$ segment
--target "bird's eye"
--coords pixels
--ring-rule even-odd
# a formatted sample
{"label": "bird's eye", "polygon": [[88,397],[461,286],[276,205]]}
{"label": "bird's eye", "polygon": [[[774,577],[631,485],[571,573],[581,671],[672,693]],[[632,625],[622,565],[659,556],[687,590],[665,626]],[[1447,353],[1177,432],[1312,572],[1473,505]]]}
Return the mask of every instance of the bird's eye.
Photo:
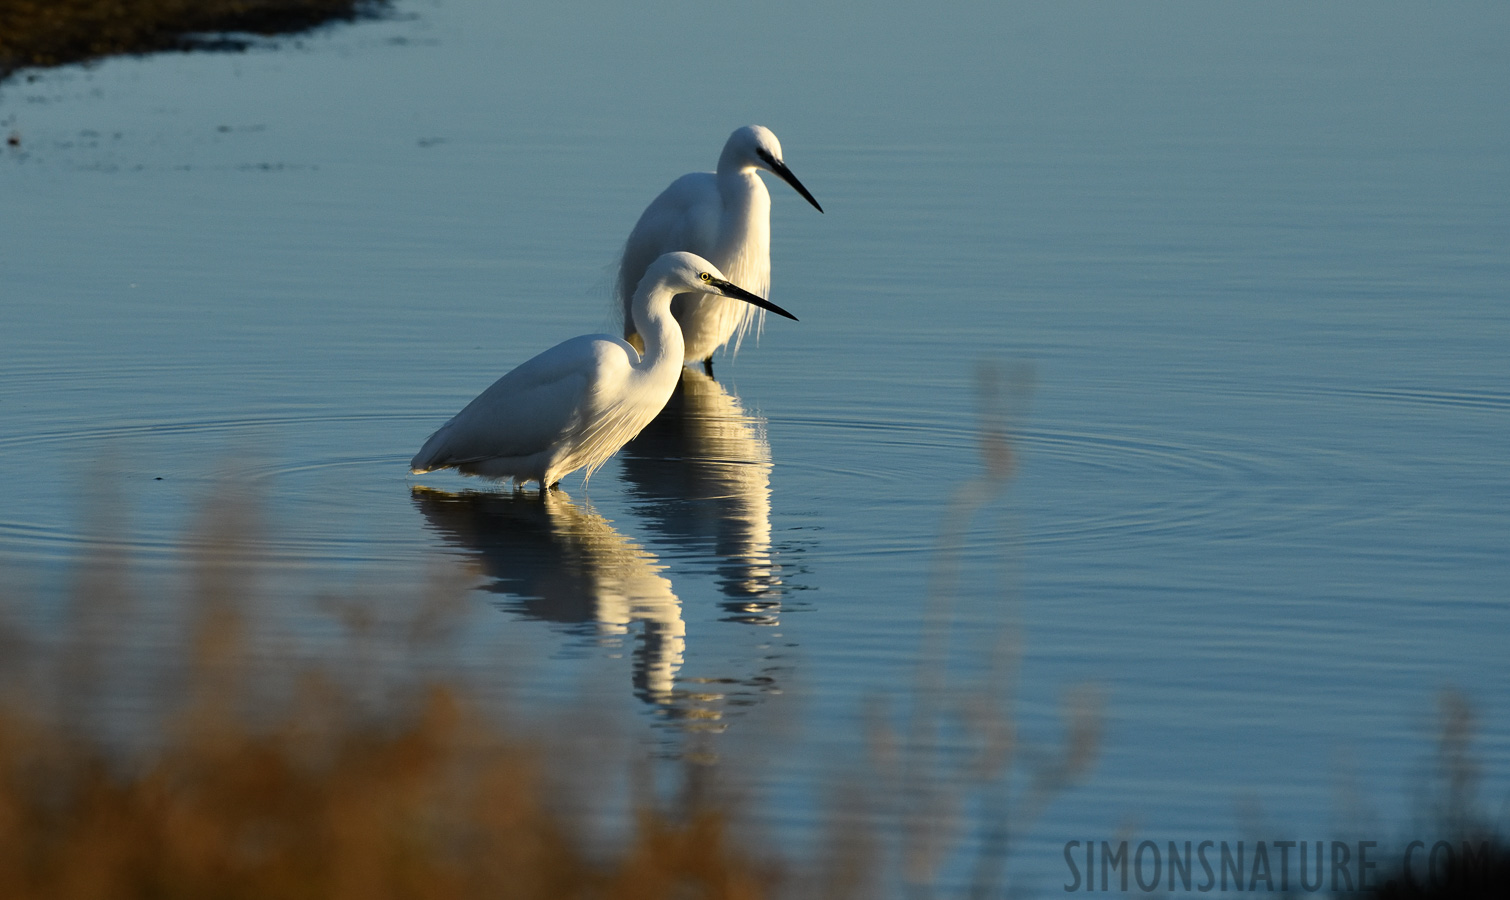
{"label": "bird's eye", "polygon": [[700,274],[700,278],[703,282],[708,283],[712,283],[713,277],[708,273],[705,272]]}

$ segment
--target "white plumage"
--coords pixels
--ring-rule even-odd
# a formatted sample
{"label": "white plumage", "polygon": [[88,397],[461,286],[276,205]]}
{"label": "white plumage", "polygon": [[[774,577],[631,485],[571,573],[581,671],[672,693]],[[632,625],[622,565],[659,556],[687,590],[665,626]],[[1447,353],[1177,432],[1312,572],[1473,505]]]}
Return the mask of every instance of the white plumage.
{"label": "white plumage", "polygon": [[[779,141],[769,129],[754,125],[736,129],[726,142],[715,172],[690,173],[675,180],[645,209],[626,242],[619,269],[616,294],[624,314],[624,336],[634,342],[637,328],[630,311],[635,288],[652,261],[670,251],[688,251],[706,258],[727,274],[728,279],[764,297],[769,293],[770,273],[769,194],[757,172],[763,169],[781,177],[822,213],[821,206],[785,165]],[[702,291],[677,295],[670,308],[684,335],[684,361],[710,363],[713,352],[733,339],[735,352],[752,322],[763,321],[763,314],[747,305]]]}
{"label": "white plumage", "polygon": [[643,342],[643,352],[612,335],[588,335],[570,339],[536,356],[500,378],[428,439],[410,465],[415,474],[454,467],[464,474],[513,479],[516,487],[532,480],[547,488],[569,473],[585,467],[588,476],[658,415],[675,389],[683,365],[683,338],[670,310],[673,295],[690,290],[711,292],[795,318],[779,307],[731,283],[716,266],[690,252],[664,253],[648,267],[634,294],[630,315]]}

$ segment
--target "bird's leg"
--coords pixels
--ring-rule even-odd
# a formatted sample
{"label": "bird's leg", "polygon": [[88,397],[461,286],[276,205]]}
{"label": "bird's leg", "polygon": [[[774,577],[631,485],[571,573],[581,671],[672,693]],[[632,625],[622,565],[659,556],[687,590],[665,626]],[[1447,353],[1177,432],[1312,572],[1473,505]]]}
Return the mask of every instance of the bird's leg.
{"label": "bird's leg", "polygon": [[713,377],[713,360],[711,355],[703,361],[703,367],[706,374],[711,378]]}

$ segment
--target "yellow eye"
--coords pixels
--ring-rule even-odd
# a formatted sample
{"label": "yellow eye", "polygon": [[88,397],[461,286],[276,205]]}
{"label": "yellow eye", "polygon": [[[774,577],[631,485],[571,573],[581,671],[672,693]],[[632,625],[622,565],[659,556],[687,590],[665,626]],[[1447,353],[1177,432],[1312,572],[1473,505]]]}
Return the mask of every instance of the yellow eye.
{"label": "yellow eye", "polygon": [[708,273],[705,272],[700,274],[700,278],[703,282],[708,283],[712,283],[713,277]]}

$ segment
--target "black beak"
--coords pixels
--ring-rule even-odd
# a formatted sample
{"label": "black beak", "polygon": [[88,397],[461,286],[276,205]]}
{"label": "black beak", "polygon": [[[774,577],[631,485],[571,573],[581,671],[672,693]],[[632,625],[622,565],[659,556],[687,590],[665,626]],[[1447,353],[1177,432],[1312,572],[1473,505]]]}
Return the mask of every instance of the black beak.
{"label": "black beak", "polygon": [[783,162],[774,158],[763,150],[758,150],[758,154],[774,173],[793,188],[822,214],[823,210],[818,202]]}
{"label": "black beak", "polygon": [[724,280],[713,278],[706,283],[716,288],[722,295],[743,300],[763,309],[796,321],[797,317],[771,302]]}

